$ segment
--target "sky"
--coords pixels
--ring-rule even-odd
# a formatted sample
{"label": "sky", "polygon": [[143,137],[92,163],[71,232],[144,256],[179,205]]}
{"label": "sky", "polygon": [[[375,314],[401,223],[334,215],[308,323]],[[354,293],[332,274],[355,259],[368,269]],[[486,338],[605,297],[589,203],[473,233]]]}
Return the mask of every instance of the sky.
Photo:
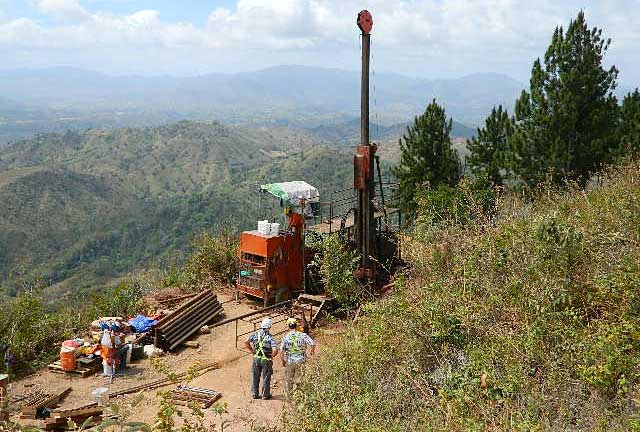
{"label": "sky", "polygon": [[591,26],[599,26],[613,40],[605,62],[619,67],[621,83],[634,88],[640,80],[640,0],[243,0],[0,0],[0,69],[70,66],[95,70],[115,75],[173,75],[188,76],[216,72],[236,73],[285,64],[296,64],[357,70],[359,66],[359,37],[355,21],[358,11],[366,8],[373,14],[372,70],[426,78],[455,78],[474,73],[495,72],[504,73],[524,82],[528,80],[532,62],[543,55],[556,26],[565,25],[583,9]]}

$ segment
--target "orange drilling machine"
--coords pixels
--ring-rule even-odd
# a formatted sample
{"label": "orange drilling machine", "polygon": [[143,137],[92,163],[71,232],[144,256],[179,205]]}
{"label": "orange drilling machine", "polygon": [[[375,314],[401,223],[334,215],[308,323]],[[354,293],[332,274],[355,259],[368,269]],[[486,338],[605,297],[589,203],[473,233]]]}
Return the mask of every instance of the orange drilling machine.
{"label": "orange drilling machine", "polygon": [[287,218],[287,226],[282,229],[278,223],[269,223],[269,221],[259,221],[257,230],[245,231],[240,234],[239,263],[239,272],[236,286],[239,291],[254,297],[264,299],[265,306],[273,301],[277,303],[288,299],[304,290],[304,263],[305,259],[304,234],[304,213],[309,212],[312,204],[319,202],[319,195],[316,188],[302,181],[288,182],[262,185],[260,190],[279,198]]}

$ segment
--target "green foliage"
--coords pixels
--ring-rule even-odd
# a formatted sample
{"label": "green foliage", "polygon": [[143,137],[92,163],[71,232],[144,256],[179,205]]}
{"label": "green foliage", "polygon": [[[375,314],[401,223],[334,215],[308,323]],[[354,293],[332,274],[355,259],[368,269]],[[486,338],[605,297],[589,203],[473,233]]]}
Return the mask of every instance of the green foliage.
{"label": "green foliage", "polygon": [[443,225],[426,240],[412,240],[404,249],[404,255],[411,265],[411,276],[383,300],[364,307],[357,325],[348,327],[345,337],[329,345],[317,362],[307,363],[304,380],[285,419],[285,430],[318,431],[346,430],[391,431],[418,430],[608,430],[621,431],[637,429],[640,355],[640,163],[634,163],[605,174],[604,186],[585,192],[548,192],[539,196],[535,205],[508,195],[499,204],[495,221],[473,220],[465,225]]}
{"label": "green foliage", "polygon": [[620,151],[623,156],[628,155],[634,155],[640,153],[640,93],[637,88],[633,93],[629,93],[624,99],[621,109],[620,130]]}
{"label": "green foliage", "polygon": [[496,186],[502,186],[504,182],[505,169],[509,152],[508,139],[512,135],[514,128],[514,121],[509,116],[506,110],[500,105],[497,109],[494,107],[490,115],[485,121],[485,127],[477,129],[477,135],[467,141],[467,148],[471,154],[466,158],[466,162],[470,168],[472,174],[481,179],[487,179]]}
{"label": "green foliage", "polygon": [[31,364],[37,365],[48,361],[50,356],[59,349],[60,342],[73,336],[73,329],[78,325],[79,319],[78,315],[69,309],[59,312],[47,312],[38,291],[29,291],[20,294],[14,298],[7,298],[0,300],[2,312],[0,316],[0,341],[10,346],[16,357],[16,370],[11,372],[23,372],[28,369]]}
{"label": "green foliage", "polygon": [[406,132],[400,140],[401,159],[399,165],[392,170],[399,181],[399,186],[397,196],[401,205],[405,210],[412,211],[416,209],[415,196],[416,192],[425,186],[436,188],[441,185],[454,186],[460,177],[460,164],[456,153],[452,146],[450,135],[452,124],[451,119],[447,120],[445,110],[433,100],[422,115],[416,117],[413,124],[408,127]]}
{"label": "green foliage", "polygon": [[362,301],[366,292],[363,287],[359,284],[355,276],[355,271],[359,260],[357,254],[353,251],[348,249],[343,241],[336,235],[330,235],[323,238],[319,243],[314,246],[319,251],[321,256],[319,266],[325,288],[340,304],[346,307],[352,307]]}
{"label": "green foliage", "polygon": [[495,211],[498,195],[494,187],[485,179],[479,178],[475,180],[465,178],[455,187],[441,185],[433,190],[428,189],[419,192],[416,199],[418,206],[417,215],[417,226],[436,225],[443,223],[464,224],[479,218],[490,218]]}
{"label": "green foliage", "polygon": [[142,306],[140,302],[142,297],[149,289],[139,280],[132,279],[87,297],[85,301],[78,308],[72,305],[60,306],[52,311],[44,302],[42,293],[43,285],[33,286],[14,297],[0,298],[0,305],[3,312],[0,316],[0,341],[9,345],[16,356],[16,373],[21,374],[50,361],[51,357],[58,353],[62,341],[75,337],[79,329],[86,329],[90,322],[101,316],[128,316],[139,312]]}
{"label": "green foliage", "polygon": [[228,284],[231,279],[236,272],[236,264],[239,242],[237,234],[230,230],[220,230],[217,234],[203,233],[195,240],[193,245],[194,251],[188,258],[183,272],[185,284],[193,288],[208,286],[215,284]]}
{"label": "green foliage", "polygon": [[114,287],[108,288],[104,293],[97,293],[92,296],[91,307],[89,310],[93,309],[95,317],[105,313],[109,316],[121,316],[125,317],[134,315],[140,312],[142,306],[141,299],[150,289],[144,286],[141,281],[135,280],[123,281]]}
{"label": "green foliage", "polygon": [[614,66],[608,69],[603,68],[603,59],[611,41],[602,37],[602,30],[588,28],[583,11],[581,11],[565,32],[562,27],[556,28],[550,45],[544,57],[544,65],[538,58],[533,65],[529,91],[523,91],[516,104],[516,129],[510,140],[512,150],[511,167],[518,178],[530,186],[536,186],[548,173],[554,182],[560,183],[568,179],[574,179],[584,184],[589,175],[609,161],[618,145],[617,132],[618,105],[614,93],[618,71]]}

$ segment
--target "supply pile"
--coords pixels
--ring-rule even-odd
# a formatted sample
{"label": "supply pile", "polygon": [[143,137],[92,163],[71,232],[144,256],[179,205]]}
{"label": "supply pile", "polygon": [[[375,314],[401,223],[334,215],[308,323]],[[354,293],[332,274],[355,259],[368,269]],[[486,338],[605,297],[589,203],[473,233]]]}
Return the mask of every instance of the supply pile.
{"label": "supply pile", "polygon": [[155,345],[169,351],[173,351],[197,333],[205,325],[213,322],[219,319],[222,315],[223,309],[216,296],[209,290],[205,290],[187,301],[172,313],[159,320],[155,327]]}

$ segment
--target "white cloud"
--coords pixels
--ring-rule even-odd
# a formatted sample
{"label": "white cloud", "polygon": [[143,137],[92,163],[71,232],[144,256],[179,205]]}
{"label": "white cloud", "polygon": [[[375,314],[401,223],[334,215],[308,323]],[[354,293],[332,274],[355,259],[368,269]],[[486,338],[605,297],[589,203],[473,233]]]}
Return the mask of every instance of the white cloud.
{"label": "white cloud", "polygon": [[57,19],[64,21],[83,21],[89,19],[90,15],[80,4],[78,0],[37,0],[35,3],[36,8],[42,13],[55,17]]}
{"label": "white cloud", "polygon": [[[579,0],[417,0],[388,0],[364,3],[359,0],[238,0],[233,9],[217,8],[210,13],[206,25],[199,26],[186,22],[168,22],[157,10],[143,10],[127,15],[89,11],[77,0],[31,0],[38,11],[52,18],[52,23],[21,17],[0,23],[0,51],[49,49],[70,52],[79,57],[85,52],[103,49],[127,59],[149,55],[194,57],[193,64],[202,59],[202,64],[224,69],[225,61],[240,68],[255,68],[263,66],[259,61],[275,64],[290,61],[343,67],[345,55],[351,56],[358,39],[355,16],[365,4],[374,16],[374,55],[399,72],[433,75],[462,74],[474,71],[503,70],[525,75],[535,57],[542,56],[555,26],[568,23],[581,7],[585,8],[591,24],[603,27],[606,35],[614,39],[613,58],[638,57],[635,51],[640,39],[635,23],[640,19],[640,10],[631,6],[636,0],[585,1]],[[86,3],[98,7],[100,2]]]}

